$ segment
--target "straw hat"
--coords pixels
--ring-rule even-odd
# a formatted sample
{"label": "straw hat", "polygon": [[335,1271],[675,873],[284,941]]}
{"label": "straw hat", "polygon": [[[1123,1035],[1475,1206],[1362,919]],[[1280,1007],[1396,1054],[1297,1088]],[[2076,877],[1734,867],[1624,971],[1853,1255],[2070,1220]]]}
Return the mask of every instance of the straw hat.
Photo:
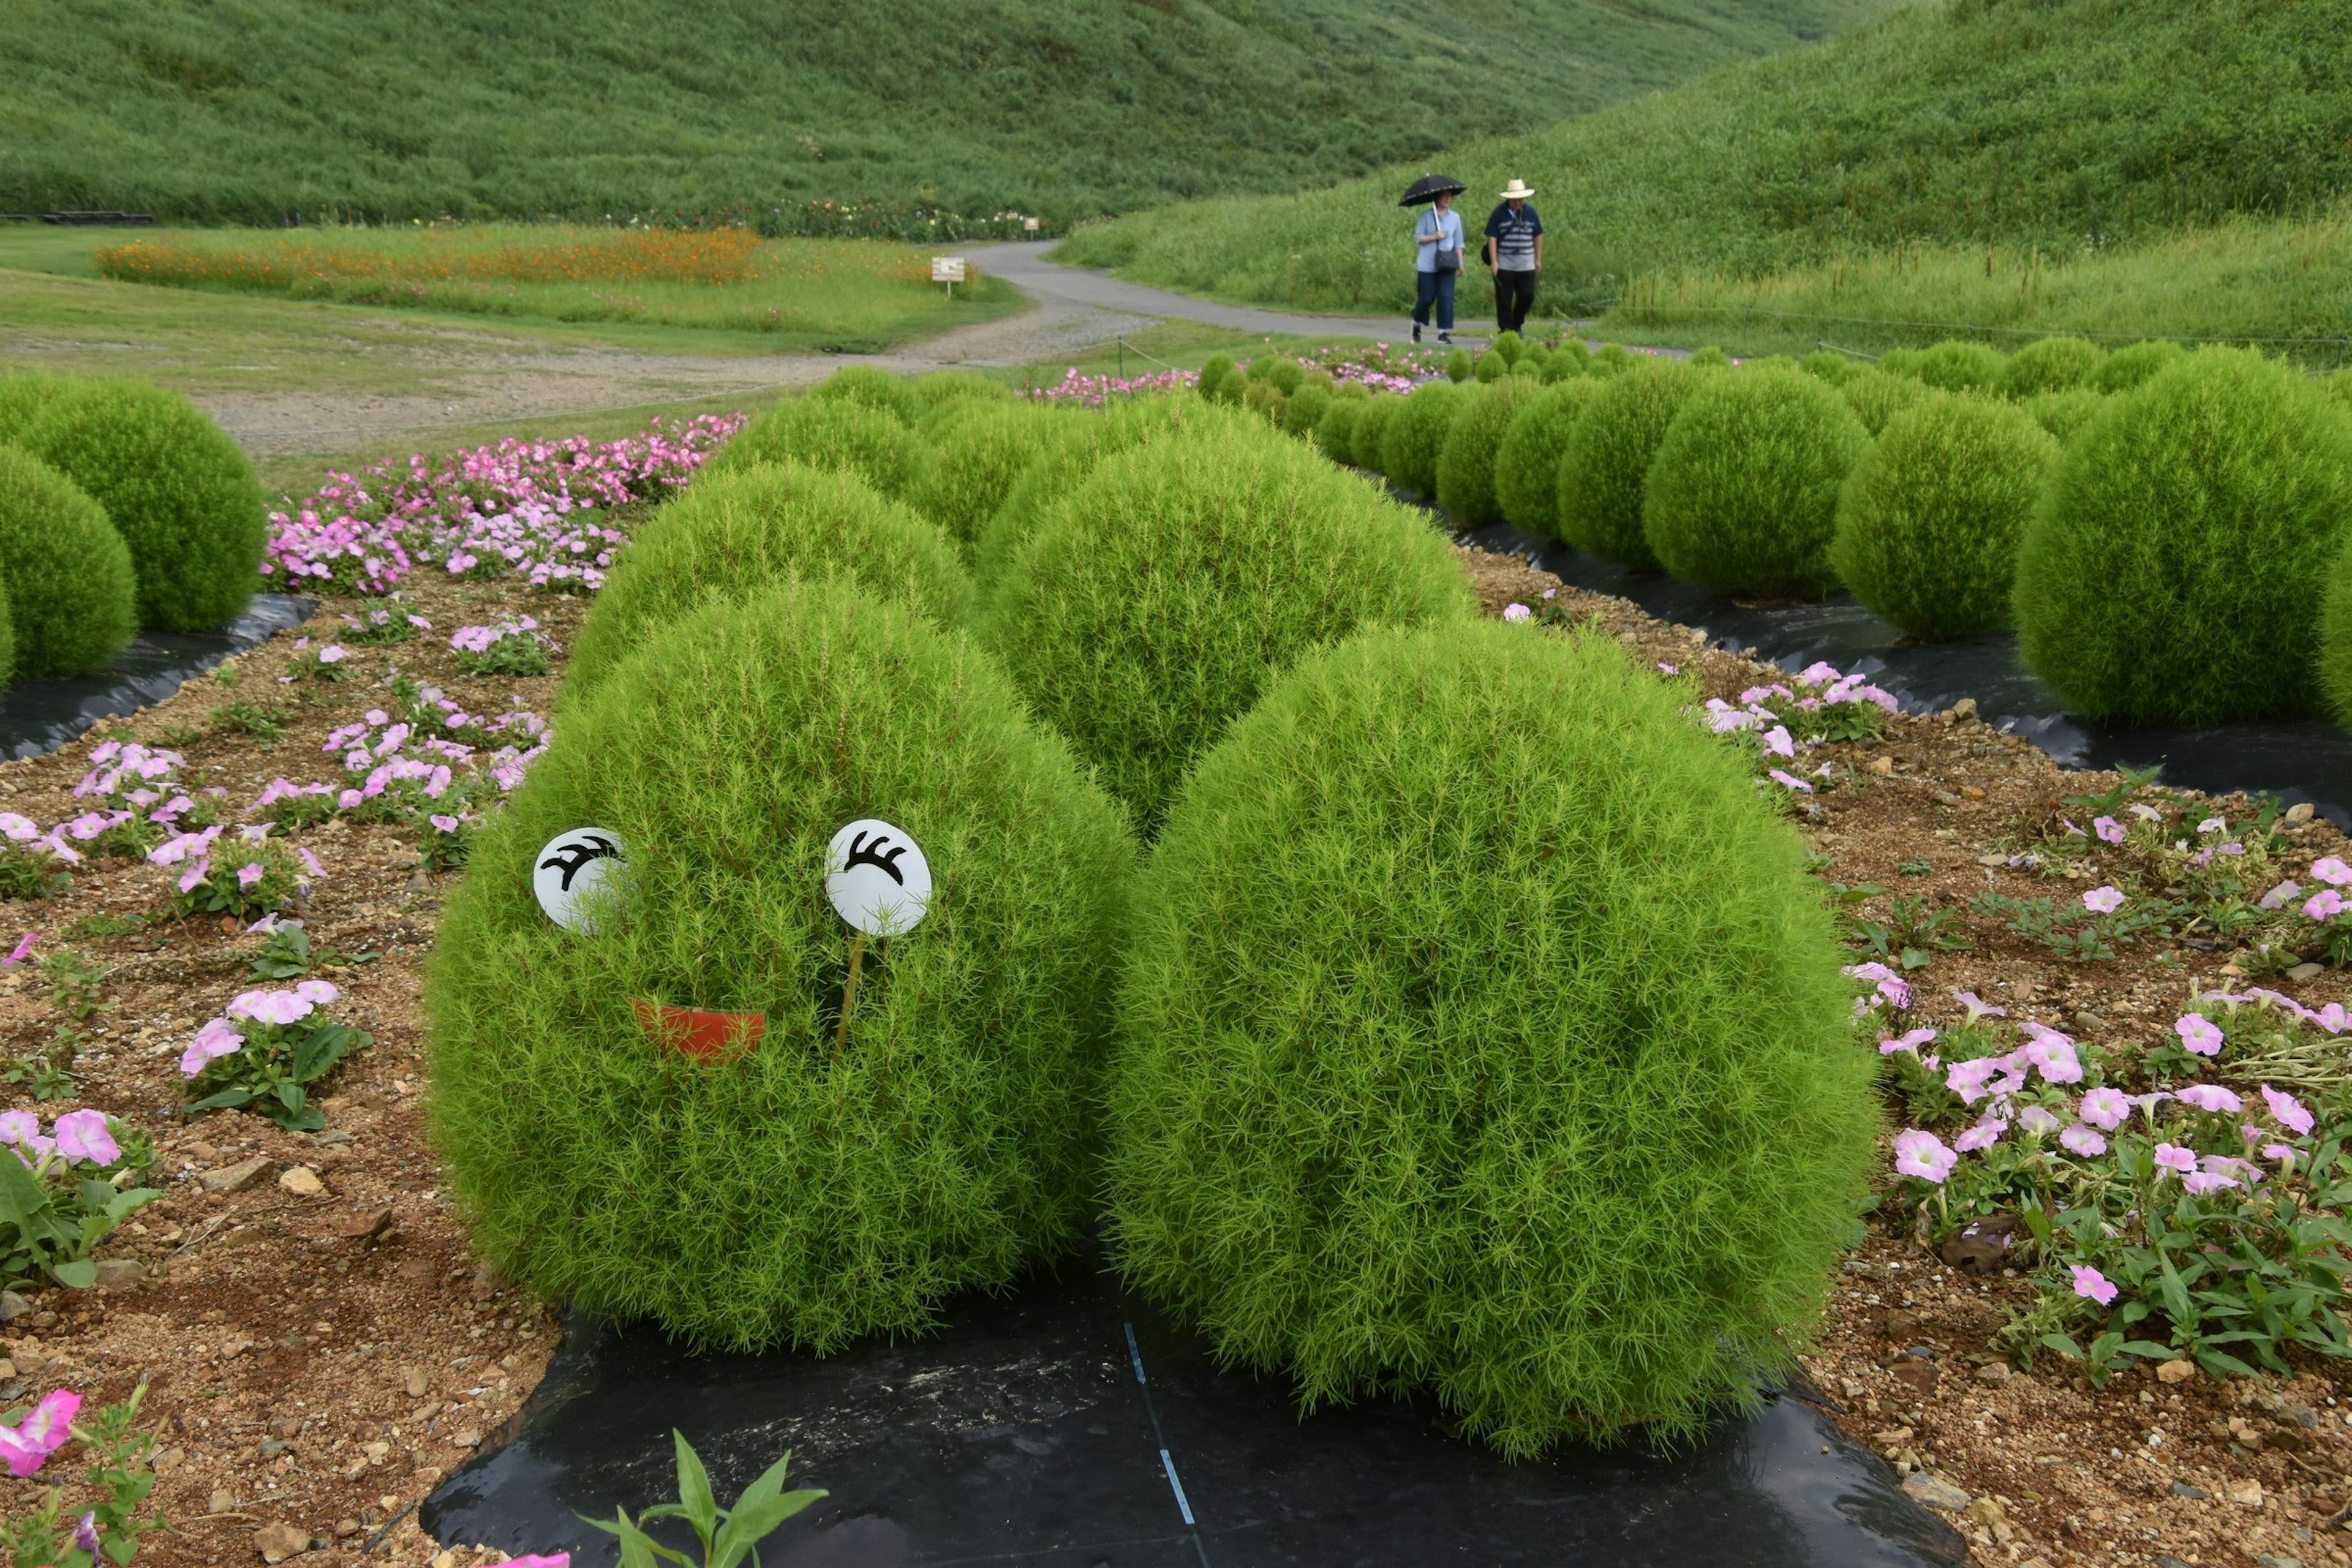
{"label": "straw hat", "polygon": [[1513,177],[1500,195],[1503,200],[1524,200],[1531,197],[1536,193],[1525,184],[1518,178]]}

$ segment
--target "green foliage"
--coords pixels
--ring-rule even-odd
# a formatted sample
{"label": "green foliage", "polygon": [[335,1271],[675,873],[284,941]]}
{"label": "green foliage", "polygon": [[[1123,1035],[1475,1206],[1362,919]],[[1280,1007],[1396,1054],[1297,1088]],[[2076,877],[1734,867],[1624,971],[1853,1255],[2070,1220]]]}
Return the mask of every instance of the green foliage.
{"label": "green foliage", "polygon": [[1370,398],[1334,397],[1316,428],[1315,434],[1318,446],[1327,458],[1342,466],[1355,465],[1354,444],[1361,416],[1370,404]]}
{"label": "green foliage", "polygon": [[2022,658],[2078,714],[2130,721],[2204,723],[2310,710],[2321,696],[2313,653],[2321,631],[2318,586],[2352,517],[2352,420],[2305,376],[2248,350],[2204,349],[2116,399],[2070,443],[2025,536],[2013,599]]}
{"label": "green foliage", "polygon": [[1352,445],[1353,465],[1385,476],[1387,432],[1396,415],[1408,400],[1401,395],[1381,395],[1371,398],[1356,416]]}
{"label": "green foliage", "polygon": [[1643,532],[1644,488],[1651,465],[1675,418],[1707,374],[1675,361],[1648,360],[1604,380],[1576,425],[1558,470],[1555,512],[1560,538],[1582,552],[1654,571],[1660,565]]}
{"label": "green foliage", "polygon": [[2336,554],[2323,589],[2317,667],[2320,688],[2328,709],[2338,723],[2352,729],[2352,534],[2347,534],[2343,547]]}
{"label": "green foliage", "polygon": [[[135,1559],[141,1535],[170,1527],[161,1511],[139,1512],[155,1486],[154,1463],[163,1444],[156,1427],[141,1426],[141,1412],[150,1383],[142,1374],[127,1399],[81,1409],[72,1420],[71,1434],[82,1442],[89,1463],[82,1475],[81,1498],[68,1504],[66,1489],[53,1484],[45,1488],[39,1503],[0,1525],[0,1547],[14,1568],[121,1568]],[[94,1537],[94,1549],[79,1543]]]}
{"label": "green foliage", "polygon": [[75,383],[68,377],[39,372],[16,372],[0,374],[0,445],[19,443],[34,420],[48,404],[71,389]]}
{"label": "green foliage", "polygon": [[1858,461],[1841,490],[1829,561],[1861,602],[1913,637],[1937,641],[2007,627],[2020,541],[2058,455],[2058,443],[2019,408],[1980,398],[1946,394],[1895,416]]}
{"label": "green foliage", "polygon": [[1477,392],[1466,390],[1455,383],[1433,381],[1423,384],[1401,398],[1399,407],[1381,434],[1382,448],[1381,468],[1391,484],[1420,498],[1433,496],[1443,448],[1454,421],[1467,410]]}
{"label": "green foliage", "polygon": [[[1465,528],[1503,521],[1497,482],[1498,454],[1507,435],[1518,415],[1535,402],[1542,389],[1532,380],[1515,376],[1496,379],[1450,425],[1437,466],[1436,500]],[[1491,353],[1482,363],[1498,363]]]}
{"label": "green foliage", "polygon": [[2179,342],[2161,339],[2138,342],[2109,353],[2093,378],[2092,386],[2096,391],[2110,395],[2132,390],[2185,356],[2187,352]]}
{"label": "green foliage", "polygon": [[[999,1286],[1079,1237],[1092,1207],[1085,1150],[1108,1020],[1107,992],[1133,852],[1116,809],[1080,776],[1066,746],[1034,723],[992,659],[970,644],[858,595],[784,584],[748,600],[716,602],[659,630],[580,705],[507,807],[486,822],[446,914],[427,980],[432,1129],[482,1252],[541,1291],[618,1318],[646,1318],[696,1345],[743,1348],[782,1342],[823,1353],[866,1333],[917,1333],[952,1294]],[[928,915],[911,932],[865,949],[856,1006],[842,1018],[852,940],[824,893],[827,844],[838,827],[863,816],[889,820],[922,847],[935,883]],[[585,934],[557,928],[540,910],[530,886],[537,851],[557,834],[593,823],[626,846],[627,870]],[[737,1030],[732,1060],[693,1059],[639,1024],[639,1004],[761,1015],[759,1040]]]}
{"label": "green foliage", "polygon": [[1991,392],[2001,383],[2007,363],[2000,352],[1982,342],[1948,339],[1919,353],[1909,373],[1927,385],[1938,390]]}
{"label": "green foliage", "polygon": [[1277,428],[1281,427],[1287,404],[1286,396],[1276,382],[1268,380],[1252,380],[1247,385],[1243,400],[1243,407]]}
{"label": "green foliage", "polygon": [[711,458],[701,471],[707,476],[792,459],[817,468],[842,468],[854,473],[884,495],[898,499],[919,492],[928,453],[896,416],[844,397],[820,398],[811,395],[786,399],[752,420]]}
{"label": "green foliage", "polygon": [[1443,533],[1316,454],[1248,427],[1210,426],[1106,460],[1015,557],[991,600],[987,640],[1034,712],[1060,731],[1147,827],[1157,821],[1196,755],[1255,703],[1267,683],[1304,654],[1372,625],[1411,625],[1465,613],[1469,591]]}
{"label": "green foliage", "polygon": [[907,384],[916,395],[927,419],[968,403],[1001,403],[1012,401],[1017,395],[1006,384],[972,371],[945,370],[913,376]]}
{"label": "green foliage", "polygon": [[1805,356],[1801,367],[1808,373],[1833,386],[1841,385],[1864,368],[1864,363],[1847,354],[1827,350],[1818,350]]}
{"label": "green foliage", "polygon": [[1514,367],[1531,351],[1521,333],[1515,330],[1507,330],[1496,334],[1488,346],[1488,353],[1501,360],[1507,366]]}
{"label": "green foliage", "polygon": [[2012,399],[2025,399],[2041,394],[2086,387],[2101,369],[2106,353],[2095,344],[2080,338],[2058,336],[2041,339],[2017,351],[2004,364],[1996,388],[2001,395]]}
{"label": "green foliage", "polygon": [[1482,621],[1359,638],[1294,670],[1201,762],[1143,876],[1120,995],[1108,1182],[1119,1262],[1135,1284],[1173,1305],[1233,1361],[1289,1373],[1302,1406],[1425,1385],[1475,1434],[1514,1457],[1643,1424],[1662,1441],[1688,1436],[1784,1366],[1816,1317],[1872,1160],[1871,1057],[1854,1042],[1831,922],[1803,874],[1804,848],[1755,793],[1741,759],[1677,711],[1684,698],[1604,643]]}
{"label": "green foliage", "polygon": [[1676,576],[1727,594],[1808,597],[1826,591],[1835,580],[1827,552],[1835,526],[1839,489],[1871,439],[1837,392],[1795,368],[1779,367],[1708,374],[1677,416],[1657,452],[1648,477],[1643,516],[1645,538],[1664,569]]}
{"label": "green foliage", "polygon": [[1444,372],[1448,380],[1457,384],[1469,381],[1475,374],[1472,358],[1466,349],[1456,348],[1448,354],[1444,362]]}
{"label": "green foliage", "polygon": [[1304,383],[1287,397],[1282,415],[1281,426],[1286,434],[1303,437],[1314,437],[1332,402],[1332,394],[1327,385],[1309,381]]}
{"label": "green foliage", "polygon": [[[184,919],[200,915],[230,915],[244,922],[290,908],[304,879],[293,852],[274,837],[256,843],[236,840],[217,844],[205,855],[203,873],[184,887],[174,879],[173,896],[173,912]],[[257,866],[260,875],[248,879],[240,874]]]}
{"label": "green foliage", "polygon": [[[47,849],[16,843],[0,844],[0,900],[42,900],[68,892],[73,883],[66,863]],[[5,650],[5,615],[0,615],[0,651]]]}
{"label": "green foliage", "polygon": [[1709,345],[1699,348],[1689,356],[1689,363],[1696,366],[1703,368],[1728,368],[1733,362],[1727,351],[1717,345]]}
{"label": "green foliage", "polygon": [[[1180,396],[1156,396],[1122,401],[1096,413],[1075,413],[1058,416],[1050,427],[1054,437],[1046,452],[1024,469],[983,531],[972,554],[973,574],[984,592],[996,581],[1017,551],[1056,502],[1075,489],[1103,458],[1195,425],[1229,424],[1243,416],[1221,405],[1206,407]],[[1238,372],[1227,384],[1241,384]]]}
{"label": "green foliage", "polygon": [[1046,455],[1055,437],[1048,426],[1059,416],[1035,403],[965,405],[958,417],[939,435],[910,498],[916,508],[945,530],[962,551],[971,552],[1022,474]]}
{"label": "green foliage", "polygon": [[223,1110],[249,1110],[293,1131],[315,1131],[325,1126],[323,1114],[310,1100],[310,1090],[352,1053],[373,1044],[373,1037],[315,1010],[289,1024],[268,1024],[243,1018],[236,1026],[243,1042],[231,1053],[210,1059],[184,1086],[190,1114]]}
{"label": "green foliage", "polygon": [[1306,379],[1306,369],[1294,358],[1279,354],[1259,355],[1251,361],[1246,374],[1251,382],[1268,382],[1286,397],[1297,391]]}
{"label": "green foliage", "polygon": [[1877,436],[1895,414],[1929,400],[1931,390],[1913,377],[1877,368],[1863,367],[1834,384],[1871,435]]}
{"label": "green foliage", "polygon": [[1237,368],[1231,354],[1219,353],[1210,355],[1202,363],[1197,374],[1196,388],[1199,395],[1213,401],[1224,401],[1222,384]]}
{"label": "green foliage", "polygon": [[928,412],[926,401],[908,380],[871,366],[856,365],[843,369],[812,389],[807,395],[818,401],[838,400],[853,403],[890,415],[910,428]]}
{"label": "green foliage", "polygon": [[1542,380],[1549,384],[1586,375],[1591,369],[1593,355],[1581,338],[1569,337],[1550,350],[1542,366]]}
{"label": "green foliage", "polygon": [[36,1155],[31,1165],[23,1158],[0,1159],[0,1285],[19,1288],[47,1281],[72,1289],[87,1289],[96,1283],[96,1268],[89,1254],[138,1209],[163,1195],[160,1190],[135,1184],[154,1162],[151,1139],[108,1116],[103,1120],[107,1134],[116,1146],[117,1158],[102,1163],[91,1159],[70,1159],[56,1152]]}
{"label": "green foliage", "polygon": [[232,439],[181,395],[131,382],[82,383],[49,401],[23,437],[25,448],[65,475],[100,506],[126,545],[136,578],[140,625],[150,629],[209,632],[240,612],[257,587],[265,533],[265,501],[249,461]]}
{"label": "green foliage", "polygon": [[953,627],[971,620],[975,593],[950,540],[934,525],[879,494],[854,474],[788,462],[701,478],[659,509],[619,559],[576,640],[565,683],[566,704],[598,685],[656,629],[681,618],[712,597],[743,598],[786,580],[847,580],[872,597]]}
{"label": "green foliage", "polygon": [[[782,1492],[791,1457],[790,1450],[745,1489],[731,1509],[718,1506],[705,1466],[681,1432],[673,1429],[679,1501],[646,1507],[634,1522],[624,1509],[616,1509],[614,1521],[583,1520],[620,1541],[620,1568],[656,1568],[664,1561],[686,1568],[738,1568],[746,1559],[757,1563],[756,1546],[782,1524],[829,1493],[816,1489]],[[642,1529],[649,1521],[671,1518],[686,1521],[700,1550],[700,1562],[661,1545]]]}
{"label": "green foliage", "polygon": [[1527,531],[1544,537],[1562,537],[1557,510],[1560,471],[1577,421],[1601,387],[1596,380],[1580,376],[1546,388],[1513,417],[1495,460],[1495,493],[1503,518]]}
{"label": "green foliage", "polygon": [[1482,384],[1490,384],[1501,380],[1510,373],[1510,363],[1500,356],[1490,352],[1477,357],[1472,378]]}
{"label": "green foliage", "polygon": [[2068,390],[2044,393],[2026,400],[2022,408],[2049,434],[2063,443],[2095,418],[2106,403],[2108,395],[2084,387]]}

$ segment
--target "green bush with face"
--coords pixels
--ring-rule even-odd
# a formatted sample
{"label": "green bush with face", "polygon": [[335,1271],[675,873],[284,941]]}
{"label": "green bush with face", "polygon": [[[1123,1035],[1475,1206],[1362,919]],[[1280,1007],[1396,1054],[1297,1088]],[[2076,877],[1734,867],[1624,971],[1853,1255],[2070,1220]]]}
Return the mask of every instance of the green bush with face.
{"label": "green bush with face", "polygon": [[[487,823],[445,916],[427,979],[431,1128],[481,1251],[538,1290],[618,1318],[647,1319],[699,1347],[832,1349],[861,1334],[919,1332],[951,1294],[998,1286],[1077,1237],[1093,1209],[1087,1154],[1132,843],[1118,813],[972,645],[852,592],[789,584],[672,621],[620,665],[575,711],[507,808]],[[918,845],[934,882],[927,913],[911,931],[864,946],[856,1005],[841,1028],[854,938],[827,898],[828,841],[846,824],[873,817],[894,825]],[[614,834],[624,857],[582,931],[552,924],[532,891],[544,845],[592,826]],[[699,1059],[682,1052],[661,1007],[722,1015],[715,1036],[734,1059]]]}

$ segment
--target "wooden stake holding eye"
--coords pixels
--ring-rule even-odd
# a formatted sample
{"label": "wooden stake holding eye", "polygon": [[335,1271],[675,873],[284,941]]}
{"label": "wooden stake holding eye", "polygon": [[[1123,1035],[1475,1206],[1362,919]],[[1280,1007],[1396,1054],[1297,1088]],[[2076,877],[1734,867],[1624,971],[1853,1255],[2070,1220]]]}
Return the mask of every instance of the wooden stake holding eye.
{"label": "wooden stake holding eye", "polygon": [[828,845],[826,889],[831,902],[853,931],[846,980],[832,1058],[837,1062],[845,1046],[855,1006],[868,935],[886,939],[910,931],[926,914],[932,891],[931,874],[920,847],[903,830],[879,819],[859,819],[839,829]]}

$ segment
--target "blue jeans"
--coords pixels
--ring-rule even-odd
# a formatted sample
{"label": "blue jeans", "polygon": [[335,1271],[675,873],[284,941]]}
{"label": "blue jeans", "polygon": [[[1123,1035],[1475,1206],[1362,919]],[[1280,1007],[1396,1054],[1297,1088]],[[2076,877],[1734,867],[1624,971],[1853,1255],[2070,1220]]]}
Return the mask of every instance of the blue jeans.
{"label": "blue jeans", "polygon": [[1436,323],[1440,330],[1449,331],[1454,324],[1455,283],[1459,272],[1428,270],[1416,272],[1417,292],[1413,319],[1417,324],[1428,324],[1433,301],[1436,310]]}

